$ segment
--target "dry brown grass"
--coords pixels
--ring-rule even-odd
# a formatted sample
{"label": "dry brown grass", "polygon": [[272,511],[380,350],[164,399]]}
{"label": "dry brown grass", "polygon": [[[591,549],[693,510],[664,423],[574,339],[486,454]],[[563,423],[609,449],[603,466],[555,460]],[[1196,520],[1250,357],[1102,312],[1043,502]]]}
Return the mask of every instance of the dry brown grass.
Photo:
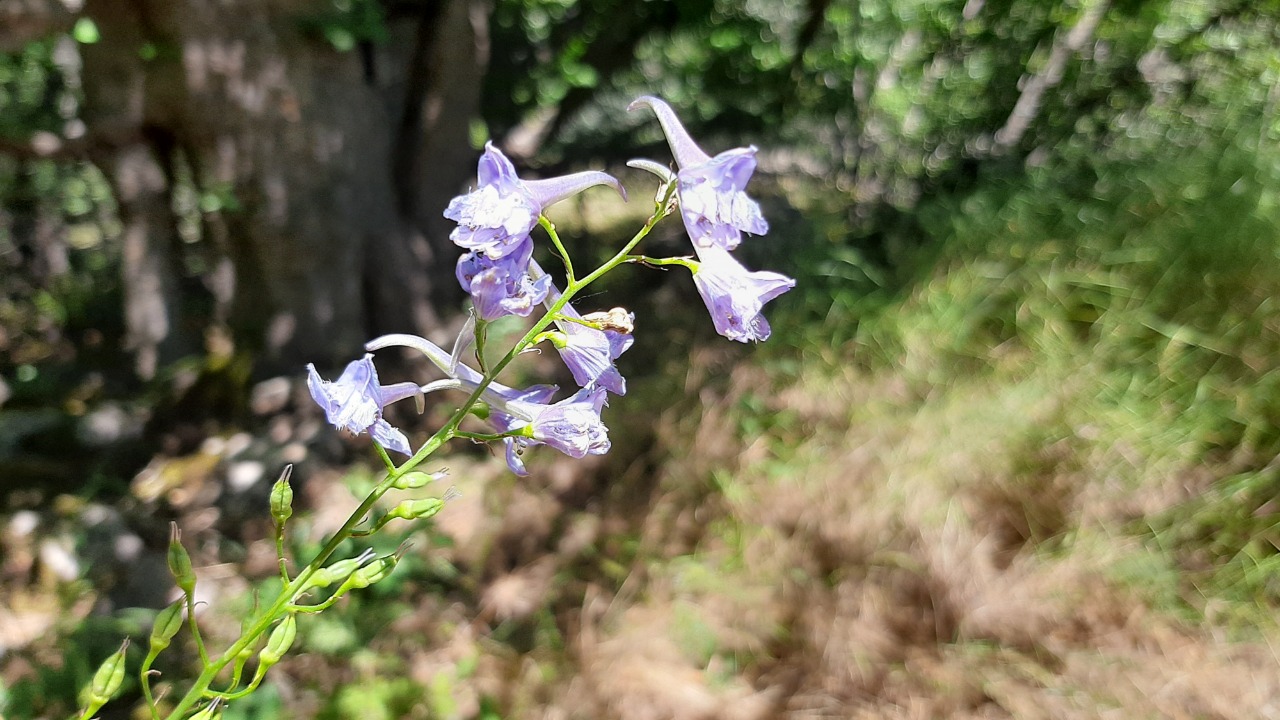
{"label": "dry brown grass", "polygon": [[[333,707],[326,693],[407,679],[413,717],[477,717],[487,705],[517,718],[655,720],[806,718],[1280,718],[1280,635],[1272,623],[1232,632],[1212,622],[1219,599],[1199,598],[1131,527],[1133,522],[1196,498],[1232,465],[1206,466],[1189,446],[1151,439],[1146,427],[1085,402],[1087,368],[1046,367],[964,375],[949,385],[920,384],[908,373],[874,373],[837,365],[787,384],[719,349],[697,353],[685,381],[685,398],[646,427],[628,427],[616,455],[582,464],[543,457],[533,478],[516,482],[495,459],[463,452],[447,460],[464,495],[450,503],[435,526],[453,545],[412,551],[450,562],[458,575],[446,589],[404,591],[417,611],[393,619],[360,657],[330,656],[307,647],[280,667],[277,684],[289,712],[303,717]],[[317,473],[307,485],[308,524],[317,538],[354,502],[338,473]],[[271,575],[274,554],[259,536],[239,573]],[[29,572],[33,550],[6,540],[8,572]],[[202,619],[212,637],[233,635],[237,618]],[[0,605],[0,631],[19,606],[16,600]],[[204,586],[241,587],[227,578]],[[431,692],[433,706],[413,695]],[[744,418],[767,425],[744,429]]]}
{"label": "dry brown grass", "polygon": [[[673,425],[692,451],[669,462],[644,537],[657,556],[632,574],[641,589],[594,601],[607,609],[582,615],[588,626],[576,647],[593,707],[607,718],[791,717],[1016,718],[1280,717],[1280,672],[1274,627],[1258,627],[1252,638],[1229,641],[1219,629],[1187,623],[1120,579],[1115,569],[1149,552],[1124,526],[1136,514],[1178,504],[1211,473],[1165,456],[1152,463],[1160,472],[1110,464],[1122,449],[1096,441],[1071,410],[1079,384],[1067,369],[1033,372],[1019,379],[980,377],[918,397],[898,379],[842,370],[773,393],[775,406],[796,412],[801,444],[759,438],[742,446],[731,410],[744,393],[761,393],[769,378],[744,366],[735,371],[722,397],[703,398],[701,414]],[[701,496],[686,489],[717,472],[722,486]]]}

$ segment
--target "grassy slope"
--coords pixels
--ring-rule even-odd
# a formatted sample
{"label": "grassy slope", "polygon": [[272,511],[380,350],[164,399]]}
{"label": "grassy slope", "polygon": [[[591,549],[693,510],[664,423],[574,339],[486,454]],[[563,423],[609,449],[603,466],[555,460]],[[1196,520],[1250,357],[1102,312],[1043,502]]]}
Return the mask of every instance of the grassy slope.
{"label": "grassy slope", "polygon": [[[1276,506],[1280,363],[1280,276],[1274,199],[1247,163],[1232,169],[1229,157],[1207,163],[1118,172],[1126,190],[1080,200],[1046,185],[988,194],[938,217],[942,254],[915,263],[917,281],[902,293],[854,305],[858,319],[834,309],[820,329],[784,337],[804,352],[777,352],[762,367],[739,366],[712,403],[677,425],[656,516],[691,514],[700,530],[684,543],[669,540],[678,523],[649,523],[648,595],[625,609],[612,608],[604,657],[589,654],[613,712],[645,707],[682,717],[733,716],[1001,717],[1265,717],[1280,691],[1274,611],[1280,600],[1280,506]],[[692,502],[680,488],[709,484],[712,490]]]}

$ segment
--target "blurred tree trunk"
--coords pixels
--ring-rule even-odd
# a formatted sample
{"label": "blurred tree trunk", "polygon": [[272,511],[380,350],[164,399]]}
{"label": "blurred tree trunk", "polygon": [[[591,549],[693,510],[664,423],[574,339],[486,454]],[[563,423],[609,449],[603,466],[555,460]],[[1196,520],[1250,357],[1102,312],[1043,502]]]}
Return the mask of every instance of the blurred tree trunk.
{"label": "blurred tree trunk", "polygon": [[[238,348],[259,352],[268,365],[332,364],[351,357],[374,332],[436,331],[458,298],[446,226],[438,215],[473,170],[468,127],[478,108],[478,81],[486,61],[486,13],[481,0],[438,0],[402,4],[384,24],[386,42],[355,36],[352,50],[337,50],[333,35],[352,19],[326,0],[87,0],[84,13],[98,25],[100,41],[83,47],[84,116],[90,137],[131,138],[93,145],[93,158],[115,188],[124,227],[127,330],[144,372],[197,347],[209,322],[229,326]],[[184,186],[199,201],[197,237],[179,232],[183,211],[174,200]],[[177,281],[185,271],[205,280],[199,293]]]}

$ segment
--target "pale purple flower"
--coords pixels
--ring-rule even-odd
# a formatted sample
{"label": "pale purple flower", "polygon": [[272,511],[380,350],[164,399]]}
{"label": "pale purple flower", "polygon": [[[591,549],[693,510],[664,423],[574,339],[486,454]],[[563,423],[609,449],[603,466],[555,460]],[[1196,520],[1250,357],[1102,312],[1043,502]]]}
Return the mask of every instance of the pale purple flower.
{"label": "pale purple flower", "polygon": [[[571,305],[567,304],[558,312],[564,319],[556,318],[556,325],[563,334],[563,346],[557,343],[557,349],[577,384],[583,388],[603,387],[617,395],[626,395],[626,381],[614,365],[614,361],[633,344],[632,334],[611,329],[603,330],[583,324],[584,319]],[[561,298],[561,292],[551,284],[550,291],[543,302],[549,307]],[[535,260],[531,266],[531,272],[543,279],[547,277]],[[634,315],[628,314],[630,320],[634,320]]]}
{"label": "pale purple flower", "polygon": [[541,404],[518,400],[508,403],[506,411],[530,417],[527,421],[521,420],[513,421],[505,431],[528,428],[528,444],[546,444],[573,458],[581,458],[588,454],[603,454],[608,452],[610,445],[606,427],[601,420],[600,414],[606,400],[605,388],[580,389],[572,396],[551,405]]}
{"label": "pale purple flower", "polygon": [[769,325],[761,313],[764,304],[794,287],[796,281],[779,273],[767,271],[749,271],[739,263],[726,251],[718,247],[698,248],[699,264],[693,276],[696,287],[708,309],[718,333],[732,340],[742,342],[767,340],[771,332]]}
{"label": "pale purple flower", "polygon": [[542,409],[531,422],[533,439],[548,445],[573,458],[581,458],[588,454],[606,454],[611,447],[606,428],[599,416],[606,401],[605,388],[581,389],[571,397]]}
{"label": "pale purple flower", "polygon": [[[617,395],[626,395],[626,382],[613,362],[632,345],[633,339],[632,334],[609,330],[600,330],[572,321],[558,323],[565,336],[564,346],[557,349],[577,384],[583,388],[601,387]],[[567,317],[581,319],[576,310],[566,304],[559,313]]]}
{"label": "pale purple flower", "polygon": [[677,195],[683,221],[695,246],[701,248],[713,246],[733,251],[740,243],[742,232],[760,235],[767,233],[768,227],[757,203],[745,194],[745,188],[756,166],[756,147],[730,149],[711,158],[693,141],[670,106],[659,98],[644,95],[630,104],[629,111],[645,105],[656,114],[679,167],[677,175]]}
{"label": "pale purple flower", "polygon": [[492,409],[489,420],[499,432],[509,432],[524,429],[527,435],[505,438],[507,466],[518,476],[528,475],[521,457],[527,448],[542,444],[548,445],[573,458],[581,458],[588,454],[606,454],[611,445],[600,414],[606,400],[605,388],[582,389],[572,396],[553,404],[547,404],[557,389],[553,386],[535,386],[510,396],[502,409]]}
{"label": "pale purple flower", "polygon": [[[518,476],[527,474],[520,456],[526,448],[544,443],[574,458],[581,458],[588,454],[605,454],[610,447],[607,431],[599,416],[606,399],[606,391],[603,387],[584,389],[569,398],[553,404],[547,404],[559,388],[552,385],[538,385],[520,391],[492,381],[481,396],[490,407],[489,422],[501,433],[524,430],[522,435],[505,438],[508,465]],[[373,350],[394,346],[405,346],[421,350],[432,363],[450,376],[450,380],[433,383],[420,389],[424,391],[446,387],[470,392],[479,386],[484,376],[466,365],[453,363],[450,355],[429,340],[417,336],[399,334],[380,337],[366,344],[366,349]]]}
{"label": "pale purple flower", "polygon": [[[508,402],[526,403],[528,410],[534,410],[538,406],[545,406],[559,389],[553,385],[535,385],[523,391],[516,391],[505,395]],[[504,438],[506,462],[514,474],[524,477],[529,474],[522,460],[522,455],[527,448],[536,443],[528,437],[508,437]],[[526,426],[528,422],[501,411],[491,409],[489,420],[501,434]]]}
{"label": "pale purple flower", "polygon": [[625,191],[616,179],[604,172],[586,171],[544,180],[526,181],[519,179],[512,163],[491,143],[487,143],[478,165],[478,188],[451,201],[444,213],[445,217],[460,223],[450,236],[453,242],[463,248],[482,253],[495,259],[515,252],[537,224],[539,216],[546,207],[595,185],[605,184],[614,188],[625,200]]}
{"label": "pale purple flower", "polygon": [[315,401],[324,411],[329,422],[336,427],[358,434],[367,430],[376,442],[386,448],[407,455],[413,455],[405,434],[389,424],[383,417],[383,409],[391,403],[420,393],[418,384],[407,382],[384,386],[380,384],[370,353],[361,359],[349,363],[336,381],[327,381],[321,378],[312,363],[307,365],[309,391]]}
{"label": "pale purple flower", "polygon": [[533,249],[533,239],[526,235],[514,251],[507,255],[496,259],[476,250],[465,254],[457,262],[456,275],[461,285],[469,294],[481,319],[488,321],[511,315],[527,317],[536,305],[545,299],[551,284],[551,277],[544,275],[536,280],[530,277],[529,266]]}

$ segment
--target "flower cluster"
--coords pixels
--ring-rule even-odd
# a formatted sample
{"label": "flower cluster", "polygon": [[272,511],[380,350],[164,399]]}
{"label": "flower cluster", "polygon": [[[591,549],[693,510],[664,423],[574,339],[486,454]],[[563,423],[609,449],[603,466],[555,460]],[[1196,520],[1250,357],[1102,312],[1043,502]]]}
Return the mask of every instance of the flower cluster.
{"label": "flower cluster", "polygon": [[769,231],[759,207],[743,190],[756,167],[756,147],[730,149],[711,158],[693,141],[670,106],[661,99],[645,96],[634,101],[628,108],[649,107],[656,115],[663,129],[679,169],[676,175],[677,196],[682,218],[699,260],[694,275],[694,282],[708,309],[718,332],[729,339],[741,342],[766,340],[772,331],[762,314],[763,305],[795,286],[794,280],[778,273],[765,271],[750,272],[729,253],[740,245],[743,232],[762,235]]}
{"label": "flower cluster", "polygon": [[[638,98],[629,109],[648,107],[658,118],[679,169],[674,175],[654,161],[633,161],[632,165],[652,170],[664,181],[655,213],[643,230],[609,262],[583,279],[577,279],[554,228],[542,215],[547,207],[596,185],[608,185],[626,199],[621,183],[606,173],[591,170],[543,180],[522,180],[510,160],[490,142],[479,160],[476,188],[452,200],[443,214],[458,225],[449,237],[464,251],[455,268],[458,281],[471,298],[473,311],[451,354],[423,337],[388,334],[365,345],[369,353],[394,345],[419,350],[446,377],[427,384],[403,383],[381,386],[370,354],[348,365],[336,382],[325,381],[308,365],[310,392],[332,424],[356,434],[367,431],[380,446],[407,455],[415,455],[404,433],[384,420],[383,408],[397,400],[443,390],[463,391],[469,396],[444,436],[504,442],[508,466],[519,475],[527,474],[521,455],[530,447],[545,444],[573,458],[608,452],[611,443],[600,415],[610,393],[624,396],[627,384],[614,362],[632,345],[634,315],[622,308],[582,315],[569,301],[593,280],[628,260],[683,265],[692,269],[692,278],[719,334],[739,342],[766,340],[771,333],[762,306],[794,286],[794,280],[776,272],[747,270],[733,255],[744,234],[763,235],[769,230],[759,206],[744,190],[756,166],[755,147],[730,149],[711,158],[694,143],[670,106],[659,98]],[[516,390],[495,380],[508,361],[542,341],[556,348],[578,389],[568,397],[553,403],[558,387],[547,384]],[[697,258],[654,259],[630,254],[654,223],[678,207]],[[506,316],[529,317],[540,305],[545,312],[529,332],[493,369],[484,367],[482,346],[486,324]],[[535,259],[534,228],[543,225],[565,264],[566,277],[563,291]],[[486,420],[492,432],[478,433],[461,430],[458,424],[468,411]],[[475,344],[479,371],[463,361],[463,355]],[[416,456],[405,467],[414,466],[423,459]]]}

